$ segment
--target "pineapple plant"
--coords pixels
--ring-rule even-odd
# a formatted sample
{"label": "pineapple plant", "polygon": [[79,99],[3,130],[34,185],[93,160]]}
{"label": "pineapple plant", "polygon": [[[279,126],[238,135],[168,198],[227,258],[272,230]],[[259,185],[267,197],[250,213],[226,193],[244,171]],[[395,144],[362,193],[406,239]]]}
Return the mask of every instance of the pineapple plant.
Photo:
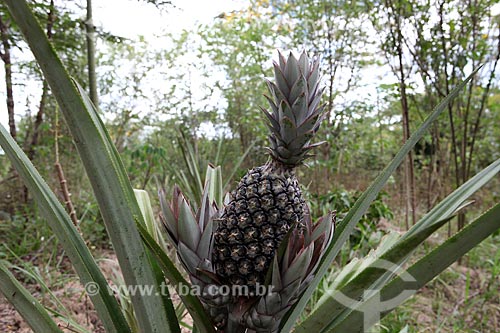
{"label": "pineapple plant", "polygon": [[223,282],[232,285],[244,285],[252,287],[264,283],[266,275],[277,249],[291,227],[297,227],[300,231],[304,226],[305,204],[294,169],[310,156],[309,151],[319,144],[311,144],[312,139],[317,131],[325,114],[320,102],[323,89],[320,86],[319,63],[317,59],[311,62],[304,51],[297,60],[291,52],[287,59],[280,53],[278,63],[274,62],[274,72],[275,82],[267,81],[270,96],[266,96],[270,106],[269,110],[261,108],[268,121],[270,146],[269,145],[270,161],[264,165],[249,170],[232,193],[220,219],[214,237],[213,259],[216,273]]}
{"label": "pineapple plant", "polygon": [[[127,286],[147,286],[160,297],[139,293],[130,297],[133,313],[124,314],[125,309],[109,291],[110,287],[83,238],[56,196],[7,130],[0,125],[0,145],[39,205],[40,210],[71,261],[83,285],[97,287],[97,293],[87,292],[107,332],[181,332],[180,324],[187,326],[160,284],[166,279],[173,285],[193,319],[193,332],[224,333],[263,332],[364,332],[392,310],[373,306],[373,300],[382,296],[401,295],[408,288],[402,280],[377,268],[377,260],[389,260],[398,265],[408,262],[408,271],[415,279],[415,288],[392,302],[396,307],[475,246],[499,229],[500,203],[496,204],[447,241],[437,246],[426,257],[414,258],[415,250],[468,203],[468,198],[500,172],[500,159],[496,160],[450,194],[425,215],[405,234],[389,238],[392,244],[381,244],[375,256],[351,263],[336,273],[335,283],[327,286],[321,299],[311,311],[297,324],[308,301],[362,215],[404,158],[448,105],[472,79],[479,69],[475,70],[436,107],[401,148],[392,160],[356,202],[333,234],[334,214],[329,214],[313,224],[307,206],[303,201],[292,169],[305,159],[313,145],[309,143],[323,118],[319,102],[321,92],[314,78],[317,74],[317,63],[307,66],[306,54],[298,60],[281,58],[275,67],[276,84],[269,84],[271,93],[271,112],[264,110],[271,127],[271,161],[264,166],[251,170],[240,183],[226,206],[222,205],[220,169],[209,167],[202,199],[195,212],[178,187],[174,189],[173,197],[168,203],[161,190],[160,198],[167,235],[189,277],[190,284],[177,269],[163,246],[161,234],[149,230],[147,226],[156,226],[150,203],[139,205],[118,153],[96,109],[82,88],[69,76],[25,0],[5,0],[6,5],[30,46],[60,107],[91,182]],[[264,295],[251,298],[224,294],[223,290],[232,279],[217,273],[217,266],[232,258],[226,254],[222,261],[217,255],[216,247],[235,240],[244,246],[244,234],[235,234],[234,240],[222,231],[232,216],[248,216],[249,223],[259,222],[258,215],[248,207],[238,207],[237,195],[240,188],[246,191],[268,189],[257,198],[271,197],[270,209],[281,210],[283,225],[266,220],[267,225],[278,240],[267,247],[274,252],[268,268],[259,269],[267,272],[265,282],[274,287]],[[10,272],[8,263],[0,260],[0,291],[25,319],[36,333],[62,332],[62,324],[55,321],[53,309],[49,312]],[[262,251],[265,247],[261,228],[257,225],[254,230],[259,234],[246,233],[256,239]],[[201,287],[202,294],[182,293],[181,286]],[[350,295],[355,304],[338,304],[338,294]],[[64,326],[73,331],[81,331],[73,321],[67,320]],[[251,282],[249,271],[239,273],[243,282]],[[374,285],[379,287],[373,297],[363,298],[365,291],[373,291]],[[300,207],[288,216],[286,207],[294,207],[296,201]],[[286,197],[290,202],[287,206],[279,200]],[[135,318],[134,323],[128,322],[129,314]],[[262,181],[262,186],[256,187],[256,179]]]}
{"label": "pineapple plant", "polygon": [[[270,110],[262,109],[269,122],[270,134],[270,161],[264,165],[252,169],[245,175],[222,209],[211,196],[211,176],[215,171],[209,168],[201,205],[195,213],[178,187],[174,188],[171,202],[167,202],[164,190],[160,190],[160,199],[163,215],[163,222],[169,239],[176,249],[182,264],[189,274],[191,283],[202,290],[200,298],[207,312],[217,328],[224,332],[242,332],[248,329],[258,332],[276,332],[282,319],[313,278],[318,263],[332,238],[335,215],[330,213],[313,225],[308,207],[303,198],[293,169],[299,165],[309,156],[308,152],[317,144],[310,144],[324,117],[323,108],[320,104],[322,90],[319,86],[319,60],[310,61],[304,51],[297,60],[291,52],[287,59],[279,53],[279,63],[274,63],[275,83],[268,81]],[[227,295],[223,291],[228,285],[248,287],[243,293]],[[267,284],[273,288],[262,296],[256,292],[257,286]],[[284,251],[277,251],[280,246]]]}

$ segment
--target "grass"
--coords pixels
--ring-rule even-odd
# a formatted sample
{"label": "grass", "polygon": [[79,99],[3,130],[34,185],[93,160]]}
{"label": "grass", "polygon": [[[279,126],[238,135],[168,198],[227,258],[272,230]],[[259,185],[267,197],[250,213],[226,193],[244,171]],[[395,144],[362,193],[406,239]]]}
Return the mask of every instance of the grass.
{"label": "grass", "polygon": [[25,213],[13,216],[10,221],[0,221],[0,259],[4,259],[9,261],[13,258],[12,253],[29,261],[33,261],[37,255],[45,253],[50,253],[57,241],[50,229],[41,219],[34,218],[37,213],[25,212]]}

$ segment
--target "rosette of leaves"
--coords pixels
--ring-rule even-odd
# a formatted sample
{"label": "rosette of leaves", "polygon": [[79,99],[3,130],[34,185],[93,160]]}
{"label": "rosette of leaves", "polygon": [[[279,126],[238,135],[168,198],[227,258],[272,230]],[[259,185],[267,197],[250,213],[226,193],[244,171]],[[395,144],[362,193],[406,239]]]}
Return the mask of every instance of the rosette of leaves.
{"label": "rosette of leaves", "polygon": [[193,285],[198,287],[200,299],[216,324],[220,327],[225,325],[227,317],[227,306],[232,300],[231,295],[224,295],[219,292],[219,284],[215,275],[211,258],[211,253],[213,245],[213,222],[220,214],[213,196],[210,196],[212,182],[208,175],[200,207],[195,213],[178,186],[174,187],[172,198],[168,203],[165,197],[165,192],[162,188],[159,193],[163,224],[166,230],[167,237],[176,250],[177,254]]}

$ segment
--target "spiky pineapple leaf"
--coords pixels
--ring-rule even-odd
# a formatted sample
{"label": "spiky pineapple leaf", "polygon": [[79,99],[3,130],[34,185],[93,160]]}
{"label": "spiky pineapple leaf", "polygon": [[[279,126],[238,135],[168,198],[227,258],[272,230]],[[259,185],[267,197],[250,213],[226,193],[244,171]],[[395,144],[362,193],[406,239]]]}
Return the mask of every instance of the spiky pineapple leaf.
{"label": "spiky pineapple leaf", "polygon": [[289,83],[286,78],[285,75],[280,67],[276,64],[274,64],[274,68],[275,78],[277,86],[281,88],[281,90],[280,90],[284,95],[288,95],[290,92],[290,88]]}
{"label": "spiky pineapple leaf", "polygon": [[285,100],[286,100],[286,95],[284,95],[284,91],[283,93],[274,82],[268,81],[266,79],[266,82],[267,86],[272,98],[274,98],[275,104],[277,105],[280,101]]}
{"label": "spiky pineapple leaf", "polygon": [[304,276],[308,268],[312,258],[314,247],[312,246],[308,246],[303,249],[297,254],[295,259],[291,262],[289,266],[286,270],[283,279],[284,286],[289,284],[296,279]]}
{"label": "spiky pineapple leaf", "polygon": [[[309,110],[314,110],[317,108],[318,108],[318,112],[316,113],[323,114],[323,112],[324,106],[319,106],[324,89],[319,89],[318,91],[314,91],[310,92],[309,98],[311,98],[313,96],[315,97],[311,100],[309,100]],[[304,115],[307,117],[311,115],[309,114]]]}
{"label": "spiky pineapple leaf", "polygon": [[[136,219],[143,219],[126,173],[118,153],[95,108],[82,89],[71,79],[25,0],[6,0],[5,3],[25,38],[39,65],[63,114],[92,186],[125,279],[127,285],[140,285],[153,286],[155,290],[159,289],[155,274],[135,224]],[[162,299],[158,297],[145,297],[137,293],[131,297],[138,323],[143,332],[171,332],[171,322],[175,320],[170,321]]]}
{"label": "spiky pineapple leaf", "polygon": [[176,219],[172,210],[171,206],[167,203],[165,191],[162,187],[158,191],[161,211],[162,213],[161,218],[164,226],[167,231],[167,235],[172,245],[176,246],[176,239],[178,239],[178,229]]}
{"label": "spiky pineapple leaf", "polygon": [[392,174],[401,163],[409,152],[422,137],[427,130],[447,106],[459,93],[478,71],[480,67],[476,69],[443,100],[438,105],[405,143],[392,160],[364,193],[360,196],[344,219],[342,224],[337,229],[334,238],[329,247],[326,251],[318,269],[316,275],[310,285],[293,308],[287,315],[286,320],[283,320],[281,328],[283,332],[289,332],[293,327],[322,278],[326,273],[331,264],[346,241],[357,223],[369,207]]}
{"label": "spiky pineapple leaf", "polygon": [[206,312],[198,298],[191,293],[181,292],[181,288],[186,287],[190,288],[190,284],[188,283],[177,269],[174,264],[156,241],[151,236],[146,229],[141,223],[137,222],[137,226],[142,238],[146,245],[155,257],[157,261],[171,285],[179,292],[179,295],[195,322],[201,333],[215,333],[212,322]]}
{"label": "spiky pineapple leaf", "polygon": [[281,68],[285,68],[286,63],[286,59],[285,58],[281,52],[278,52],[279,63],[279,67]]}
{"label": "spiky pineapple leaf", "polygon": [[315,61],[313,64],[309,73],[309,76],[305,79],[307,79],[307,84],[309,88],[309,91],[313,93],[318,89],[320,83],[319,62],[320,61]]}
{"label": "spiky pineapple leaf", "polygon": [[336,286],[335,290],[330,289],[325,298],[312,314],[296,328],[296,332],[307,332],[311,331],[320,332],[327,330],[334,321],[349,309],[345,305],[338,302],[338,295],[346,295],[353,300],[359,299],[365,291],[379,289],[389,281],[392,275],[379,269],[379,267],[384,267],[384,263],[390,263],[396,266],[404,263],[419,245],[455,215],[471,201],[463,205],[467,199],[500,172],[500,159],[498,159],[450,194],[417,222],[410,230],[393,243],[391,247],[380,253],[378,259],[369,263],[352,279],[344,286]]}
{"label": "spiky pineapple leaf", "polygon": [[210,258],[211,252],[211,239],[213,236],[213,223],[207,223],[207,225],[205,229],[202,234],[200,242],[198,247],[196,250],[197,255],[204,258]]}
{"label": "spiky pineapple leaf", "polygon": [[[224,192],[224,188],[222,178],[222,170],[220,166],[216,166],[208,165],[206,170],[205,183],[203,190],[203,197],[205,197],[205,191],[208,202],[208,206],[211,206],[214,201],[217,207],[222,207],[223,203]],[[241,158],[239,161],[235,161],[238,166],[242,161]],[[243,155],[246,156],[246,155],[248,151]],[[210,210],[208,207],[206,209]]]}
{"label": "spiky pineapple leaf", "polygon": [[22,178],[25,184],[32,194],[48,224],[62,245],[83,284],[96,283],[99,288],[99,293],[91,298],[107,330],[111,332],[129,332],[128,324],[122,315],[118,303],[107,291],[109,287],[104,277],[81,236],[63,207],[37,170],[26,155],[2,125],[0,125],[0,144],[14,167]]}
{"label": "spiky pineapple leaf", "polygon": [[[154,239],[165,247],[166,245],[165,241],[158,227],[158,225],[155,219],[148,192],[144,190],[140,190],[134,189],[134,191],[144,219],[146,229]],[[160,297],[162,297],[165,308],[168,313],[172,323],[171,328],[173,332],[180,333],[180,327],[178,321],[173,320],[173,318],[178,318],[172,302],[171,300],[169,291],[163,288]],[[158,284],[161,285],[165,283],[165,277],[159,265],[155,260],[151,260],[156,279]],[[153,255],[148,252],[149,257]]]}
{"label": "spiky pineapple leaf", "polygon": [[180,238],[184,239],[187,246],[191,249],[196,249],[197,245],[199,242],[201,236],[199,228],[194,215],[190,207],[184,198],[182,198],[179,217],[178,225]]}
{"label": "spiky pineapple leaf", "polygon": [[[306,79],[302,76],[300,79],[295,82],[291,89],[289,96],[289,101],[294,102],[294,106],[297,100],[301,94],[304,94],[304,91],[307,91],[307,83]],[[306,100],[307,102],[307,98],[303,98]]]}
{"label": "spiky pineapple leaf", "polygon": [[178,250],[177,252],[184,266],[188,269],[190,274],[195,275],[200,262],[199,258],[196,252],[189,248],[186,244],[181,241],[180,240],[178,246]]}
{"label": "spiky pineapple leaf", "polygon": [[[348,312],[326,331],[330,333],[339,332],[360,332],[367,329],[392,311],[400,304],[413,295],[421,288],[447,268],[454,262],[491,235],[496,231],[500,229],[500,202],[486,212],[424,257],[409,267],[406,272],[408,276],[412,277],[415,281],[411,282],[401,276],[397,276],[379,291]],[[380,299],[391,300],[389,308],[379,307],[380,313],[369,307],[374,304],[374,299]],[[367,327],[363,327],[365,323]]]}
{"label": "spiky pineapple leaf", "polygon": [[134,189],[134,192],[139,206],[145,222],[145,225],[148,231],[155,239],[155,240],[159,241],[160,234],[157,228],[157,224],[155,220],[148,192],[144,190]]}
{"label": "spiky pineapple leaf", "polygon": [[295,123],[297,127],[301,125],[302,123],[302,119],[305,118],[308,112],[304,112],[301,110],[308,110],[308,97],[307,92],[303,92],[298,95],[296,99],[290,100],[294,102],[293,103],[291,107],[292,112],[295,118]]}
{"label": "spiky pineapple leaf", "polygon": [[304,74],[305,75],[309,67],[309,59],[307,53],[305,51],[301,53],[301,54],[298,61],[299,68],[301,69],[302,74]]}
{"label": "spiky pineapple leaf", "polygon": [[297,60],[293,54],[294,53],[290,52],[284,69],[283,68],[283,73],[286,81],[288,85],[289,88],[291,84],[292,84],[297,80],[298,80],[300,75],[301,75]]}

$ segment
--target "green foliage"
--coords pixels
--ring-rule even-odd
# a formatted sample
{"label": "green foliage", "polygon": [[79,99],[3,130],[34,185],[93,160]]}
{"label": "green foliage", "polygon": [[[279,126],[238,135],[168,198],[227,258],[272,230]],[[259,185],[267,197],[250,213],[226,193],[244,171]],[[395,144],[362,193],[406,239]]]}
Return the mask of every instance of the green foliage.
{"label": "green foliage", "polygon": [[[111,244],[108,236],[106,232],[105,226],[99,213],[95,218],[90,218],[80,219],[79,229],[82,233],[83,237],[91,244],[92,249],[103,249],[110,248]],[[92,208],[97,209],[97,206]]]}
{"label": "green foliage", "polygon": [[266,135],[264,124],[260,121],[261,113],[259,107],[268,104],[262,94],[266,91],[265,82],[261,79],[264,72],[270,73],[270,64],[268,60],[274,51],[276,43],[276,37],[274,29],[276,21],[267,15],[263,16],[262,9],[258,3],[254,3],[248,8],[243,10],[221,15],[213,26],[200,27],[200,32],[205,44],[203,51],[212,61],[215,67],[223,70],[226,77],[215,84],[221,90],[226,103],[224,120],[233,134],[239,139],[242,149],[246,149],[255,138],[262,143]]}
{"label": "green foliage", "polygon": [[[461,259],[466,266],[453,265],[434,280],[421,292],[383,319],[380,324],[381,331],[385,333],[396,332],[407,324],[409,333],[417,333],[421,331],[424,324],[427,329],[438,332],[451,331],[455,332],[468,331],[473,327],[479,331],[489,332],[497,320],[499,314],[495,307],[498,300],[498,290],[500,283],[497,277],[500,269],[500,251],[498,247],[498,236],[493,236],[484,241]],[[419,315],[425,312],[425,316]],[[483,260],[487,257],[492,259]]]}
{"label": "green foliage", "polygon": [[0,218],[0,258],[7,260],[13,259],[12,252],[21,257],[34,254],[41,250],[41,255],[46,255],[43,250],[47,247],[52,250],[54,243],[53,234],[46,224],[47,223],[37,216],[37,212],[26,211],[24,214],[17,214],[10,216],[8,220]]}
{"label": "green foliage", "polygon": [[[134,187],[137,188],[144,189],[151,179],[154,174],[164,174],[161,169],[166,157],[166,152],[164,148],[154,146],[150,144],[145,144],[138,147],[130,152],[130,160],[132,164],[128,166],[128,173],[131,177],[140,177]],[[134,182],[133,178],[130,180]]]}
{"label": "green foliage", "polygon": [[[374,246],[373,242],[378,242],[384,233],[377,230],[378,224],[382,219],[387,220],[393,220],[394,214],[384,201],[388,194],[381,191],[373,201],[369,208],[361,218],[349,238],[348,248],[352,251],[357,251],[361,250],[361,255],[365,254]],[[336,189],[331,192],[321,195],[313,194],[309,200],[312,210],[313,216],[318,217],[326,215],[330,211],[337,211],[337,224],[343,223],[344,217],[361,195],[360,191],[349,191],[342,189]]]}

